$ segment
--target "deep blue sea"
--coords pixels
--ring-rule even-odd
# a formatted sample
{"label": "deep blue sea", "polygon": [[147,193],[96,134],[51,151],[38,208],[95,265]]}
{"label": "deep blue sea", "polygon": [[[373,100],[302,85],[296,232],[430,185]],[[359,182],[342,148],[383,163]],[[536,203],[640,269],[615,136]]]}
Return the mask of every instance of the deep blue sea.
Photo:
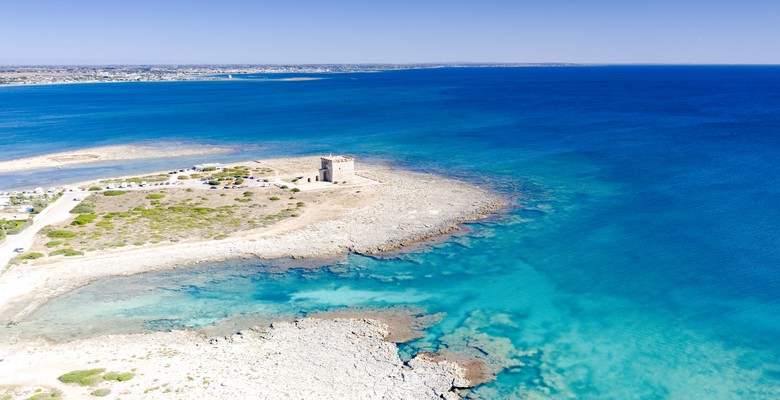
{"label": "deep blue sea", "polygon": [[[511,199],[513,208],[503,218],[469,225],[468,233],[386,260],[351,255],[346,263],[317,269],[270,272],[252,265],[225,265],[112,279],[82,288],[42,308],[35,317],[54,331],[83,333],[112,326],[154,327],[163,321],[175,326],[200,326],[238,315],[296,315],[335,307],[410,305],[446,314],[442,321],[428,330],[426,338],[401,346],[404,358],[419,350],[478,351],[506,368],[496,381],[469,392],[475,398],[646,399],[780,399],[780,67],[736,66],[608,66],[598,67],[453,68],[328,75],[314,81],[277,81],[278,75],[256,75],[230,81],[59,85],[0,88],[0,160],[98,145],[145,142],[188,142],[242,146],[239,151],[208,159],[235,160],[282,155],[347,153],[412,169],[436,172],[488,186]],[[0,189],[181,166],[182,160],[111,164],[0,176]]]}

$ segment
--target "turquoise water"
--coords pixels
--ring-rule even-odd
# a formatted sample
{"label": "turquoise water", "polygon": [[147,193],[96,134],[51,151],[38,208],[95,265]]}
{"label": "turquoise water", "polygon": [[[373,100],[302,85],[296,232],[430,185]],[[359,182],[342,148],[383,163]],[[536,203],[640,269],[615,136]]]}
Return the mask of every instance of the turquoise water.
{"label": "turquoise water", "polygon": [[[469,225],[469,232],[430,249],[383,260],[351,255],[346,263],[315,270],[268,272],[258,265],[230,265],[113,279],[87,286],[45,306],[26,327],[48,326],[46,333],[78,334],[109,329],[132,330],[204,325],[238,315],[302,315],[315,310],[354,306],[414,305],[447,315],[420,340],[402,346],[402,355],[443,348],[482,355],[506,368],[497,381],[471,391],[478,398],[508,398],[537,394],[554,398],[685,399],[780,398],[780,272],[778,268],[780,164],[780,67],[597,67],[577,68],[452,69],[335,75],[320,81],[296,82],[260,81],[60,86],[0,89],[0,145],[3,159],[92,145],[158,140],[181,141],[195,133],[198,142],[243,145],[246,149],[224,158],[342,151],[415,169],[444,173],[486,185],[513,199],[513,210],[499,220]],[[153,165],[119,164],[67,170],[86,177],[169,165],[164,161]],[[4,176],[5,186],[35,183],[58,178],[59,171]]]}

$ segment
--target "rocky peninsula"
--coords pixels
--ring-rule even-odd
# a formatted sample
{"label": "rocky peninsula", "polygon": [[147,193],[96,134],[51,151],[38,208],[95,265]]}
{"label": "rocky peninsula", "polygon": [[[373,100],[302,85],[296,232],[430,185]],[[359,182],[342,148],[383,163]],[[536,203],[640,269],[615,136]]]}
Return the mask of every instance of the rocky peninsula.
{"label": "rocky peninsula", "polygon": [[[138,378],[133,385],[106,384],[123,398],[193,398],[277,398],[287,396],[298,398],[343,398],[358,392],[365,398],[457,398],[457,388],[470,386],[466,370],[453,362],[420,355],[405,365],[398,357],[395,345],[385,339],[389,331],[385,323],[355,315],[349,318],[311,319],[275,324],[269,329],[258,328],[212,342],[191,331],[106,336],[53,344],[16,338],[0,347],[0,385],[14,397],[37,385],[75,397],[84,397],[86,389],[57,382],[56,377],[72,370],[103,368],[110,370],[136,369]],[[274,172],[265,180],[278,186],[252,189],[260,193],[289,190],[285,182],[296,185],[290,198],[306,198],[306,206],[270,224],[238,230],[216,240],[182,234],[165,240],[135,246],[94,250],[75,257],[51,256],[13,266],[0,277],[0,317],[5,325],[24,321],[36,308],[55,297],[99,279],[239,258],[283,258],[294,259],[343,257],[350,252],[369,254],[385,252],[457,229],[464,222],[480,219],[504,205],[503,199],[473,185],[435,175],[412,172],[377,164],[359,164],[354,182],[335,184],[294,182],[320,161],[314,157],[248,161],[257,170]],[[181,189],[205,199],[213,193],[234,192],[229,188],[206,187]],[[165,192],[166,199],[176,199],[173,189]],[[46,238],[42,236],[35,240],[39,249]],[[268,207],[259,200],[255,209]]]}

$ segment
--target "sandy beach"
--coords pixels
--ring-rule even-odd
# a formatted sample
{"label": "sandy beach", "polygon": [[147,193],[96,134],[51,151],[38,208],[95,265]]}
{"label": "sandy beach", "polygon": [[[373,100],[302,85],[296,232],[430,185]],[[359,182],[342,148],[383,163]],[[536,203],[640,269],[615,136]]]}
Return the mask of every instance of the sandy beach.
{"label": "sandy beach", "polygon": [[[111,336],[109,341],[94,338],[54,344],[29,343],[27,339],[14,339],[12,344],[0,346],[0,371],[29,371],[1,377],[0,384],[7,390],[26,390],[38,384],[76,397],[85,396],[84,388],[64,386],[56,381],[56,376],[74,369],[98,368],[93,360],[102,360],[108,370],[135,368],[144,373],[133,385],[117,383],[110,388],[124,398],[158,398],[181,392],[181,397],[234,398],[320,397],[325,398],[345,398],[350,393],[360,393],[361,398],[458,398],[455,388],[467,386],[467,370],[449,361],[420,356],[407,365],[400,362],[394,342],[415,338],[414,328],[398,322],[391,330],[379,317],[358,313],[326,315],[321,319],[274,325],[267,332],[260,329],[234,336],[218,346],[189,331]],[[480,219],[505,205],[502,199],[479,187],[434,175],[399,170],[386,165],[360,164],[356,170],[360,183],[311,188],[301,185],[308,200],[299,217],[284,220],[264,228],[236,232],[223,240],[179,239],[135,247],[90,251],[80,257],[48,257],[12,267],[0,277],[0,317],[4,324],[21,322],[38,307],[57,296],[101,278],[176,268],[231,259],[278,258],[296,259],[344,257],[347,253],[377,254],[456,230],[464,222]],[[262,160],[253,162],[282,176],[304,171],[319,161],[315,156],[289,159]],[[194,383],[185,380],[198,370]],[[410,326],[413,320],[393,318]],[[145,355],[145,360],[135,359],[131,355]],[[89,347],[88,355],[76,356]],[[40,248],[43,237],[35,240]],[[161,351],[173,347],[175,352]],[[345,368],[329,368],[336,364]]]}
{"label": "sandy beach", "polygon": [[7,173],[50,168],[61,168],[65,166],[77,165],[107,161],[136,160],[175,157],[205,155],[222,153],[232,150],[226,147],[179,145],[174,147],[169,144],[158,145],[123,145],[96,147],[13,160],[7,161],[0,161],[0,173]]}

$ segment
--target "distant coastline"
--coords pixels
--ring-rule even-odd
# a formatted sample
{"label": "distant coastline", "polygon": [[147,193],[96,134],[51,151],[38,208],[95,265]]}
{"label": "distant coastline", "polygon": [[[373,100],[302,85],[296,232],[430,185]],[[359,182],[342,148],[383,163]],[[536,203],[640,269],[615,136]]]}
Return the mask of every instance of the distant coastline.
{"label": "distant coastline", "polygon": [[[556,63],[524,63],[520,64],[508,63],[434,63],[432,64],[329,64],[271,65],[159,65],[115,66],[111,65],[99,66],[0,66],[0,87],[78,83],[142,82],[216,81],[230,80],[229,76],[255,74],[330,74],[378,72],[398,70],[446,68],[505,67],[536,67],[573,66],[578,64]],[[287,81],[314,80],[318,78],[292,77],[278,80]]]}
{"label": "distant coastline", "polygon": [[218,154],[232,151],[231,147],[203,146],[179,144],[175,145],[160,144],[103,146],[36,156],[6,161],[0,161],[0,174],[43,169],[61,168],[67,166],[80,165],[105,161],[136,160]]}

